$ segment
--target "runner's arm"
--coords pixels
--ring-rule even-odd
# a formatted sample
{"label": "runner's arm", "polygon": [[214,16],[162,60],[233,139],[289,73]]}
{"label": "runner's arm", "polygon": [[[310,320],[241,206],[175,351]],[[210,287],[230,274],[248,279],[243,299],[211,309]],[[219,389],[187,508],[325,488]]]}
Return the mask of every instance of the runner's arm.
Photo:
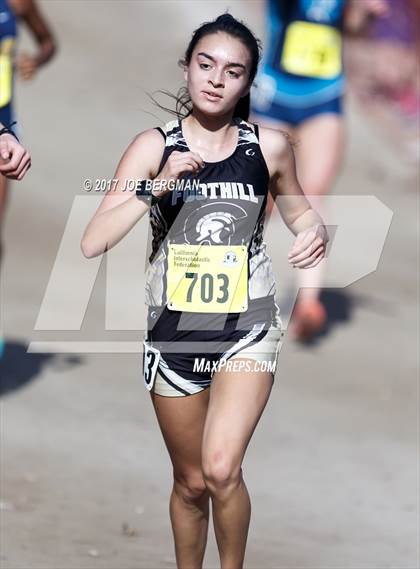
{"label": "runner's arm", "polygon": [[138,135],[124,153],[118,165],[114,178],[117,182],[114,188],[107,192],[92,219],[85,230],[81,243],[82,252],[88,259],[102,254],[116,245],[132,228],[143,216],[148,211],[149,206],[137,197],[130,189],[136,186],[137,180],[152,179],[156,177],[164,148],[164,140],[157,130],[151,129]]}
{"label": "runner's arm", "polygon": [[270,176],[270,191],[285,222],[296,238],[292,247],[288,254],[288,262],[294,267],[305,269],[315,267],[325,256],[326,246],[329,240],[328,234],[322,219],[312,207],[304,194],[297,178],[293,149],[285,136],[280,132],[270,129],[262,129],[262,145],[265,149],[265,154]]}
{"label": "runner's arm", "polygon": [[295,236],[299,233],[311,227],[318,225],[323,225],[323,220],[311,206],[300,185],[297,178],[294,152],[287,138],[279,131],[267,128],[260,128],[260,137],[261,147],[270,173],[270,191],[273,198],[285,223]]}
{"label": "runner's arm", "polygon": [[34,56],[26,54],[20,54],[17,59],[16,66],[20,75],[24,80],[31,79],[38,68],[48,62],[55,54],[57,47],[56,41],[52,32],[47,22],[39,8],[35,0],[9,0],[12,10],[19,19],[23,21],[35,40],[38,47],[37,54]]}

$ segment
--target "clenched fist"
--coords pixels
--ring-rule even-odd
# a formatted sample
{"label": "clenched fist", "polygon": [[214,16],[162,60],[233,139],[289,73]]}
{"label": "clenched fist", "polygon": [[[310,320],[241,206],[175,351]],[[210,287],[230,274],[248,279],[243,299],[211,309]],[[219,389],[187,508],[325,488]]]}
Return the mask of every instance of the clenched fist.
{"label": "clenched fist", "polygon": [[325,256],[326,246],[329,240],[328,234],[324,225],[318,224],[299,233],[291,250],[288,255],[288,260],[294,267],[303,268],[311,268],[316,266]]}
{"label": "clenched fist", "polygon": [[29,154],[21,144],[16,139],[12,134],[5,133],[0,136],[0,173],[6,177],[12,179],[21,180],[24,176],[31,165],[31,158]]}
{"label": "clenched fist", "polygon": [[204,166],[204,162],[199,154],[189,151],[187,152],[173,151],[170,155],[161,171],[155,179],[157,188],[161,187],[166,189],[154,189],[152,193],[158,197],[165,195],[171,189],[164,187],[170,185],[168,182],[174,182],[178,180],[183,173],[190,172],[196,175]]}

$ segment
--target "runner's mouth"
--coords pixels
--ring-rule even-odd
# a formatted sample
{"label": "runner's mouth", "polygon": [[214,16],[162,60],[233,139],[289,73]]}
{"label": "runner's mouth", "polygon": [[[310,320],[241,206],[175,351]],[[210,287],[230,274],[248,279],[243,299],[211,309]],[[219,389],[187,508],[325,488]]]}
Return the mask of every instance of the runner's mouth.
{"label": "runner's mouth", "polygon": [[220,95],[214,92],[208,91],[202,91],[203,94],[210,100],[221,100],[223,97]]}

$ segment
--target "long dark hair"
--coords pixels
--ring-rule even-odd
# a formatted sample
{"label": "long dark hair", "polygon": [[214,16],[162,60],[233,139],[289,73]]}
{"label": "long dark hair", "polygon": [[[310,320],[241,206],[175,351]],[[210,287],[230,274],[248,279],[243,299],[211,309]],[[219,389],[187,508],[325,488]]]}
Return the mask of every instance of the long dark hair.
{"label": "long dark hair", "polygon": [[[230,13],[224,13],[216,18],[214,21],[204,23],[199,28],[195,30],[183,58],[178,61],[179,65],[183,67],[190,65],[192,55],[195,48],[199,41],[204,37],[211,34],[222,32],[227,34],[241,41],[249,51],[251,58],[251,66],[249,74],[249,85],[253,85],[252,84],[256,75],[261,55],[261,43],[244,23],[236,19]],[[154,97],[150,95],[155,104],[161,108],[175,115],[179,118],[183,118],[191,113],[192,109],[192,103],[187,87],[181,87],[176,95],[164,90],[156,91],[170,97],[176,101],[175,110],[167,108],[159,103]],[[239,99],[234,110],[233,116],[248,120],[250,111],[250,93]]]}

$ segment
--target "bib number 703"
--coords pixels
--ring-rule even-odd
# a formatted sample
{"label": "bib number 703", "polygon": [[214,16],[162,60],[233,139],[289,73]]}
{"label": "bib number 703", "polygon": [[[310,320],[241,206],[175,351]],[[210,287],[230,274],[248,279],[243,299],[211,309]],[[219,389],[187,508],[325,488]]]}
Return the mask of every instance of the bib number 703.
{"label": "bib number 703", "polygon": [[[200,278],[200,297],[203,303],[209,303],[213,301],[214,297],[214,278],[212,274],[208,273],[203,273]],[[221,293],[221,296],[217,296],[215,300],[219,303],[225,303],[228,299],[229,295],[228,291],[229,279],[227,275],[223,273],[218,273],[215,278],[219,281],[217,284],[218,288],[217,293]],[[187,279],[192,279],[188,289],[186,299],[188,303],[193,301],[192,297],[194,288],[198,280],[198,273],[188,272],[184,274]]]}
{"label": "bib number 703", "polygon": [[248,297],[248,251],[246,245],[222,245],[212,246],[208,245],[170,244],[168,250],[168,266],[166,284],[167,305],[169,310],[192,312],[221,313],[233,313],[247,311]]}

